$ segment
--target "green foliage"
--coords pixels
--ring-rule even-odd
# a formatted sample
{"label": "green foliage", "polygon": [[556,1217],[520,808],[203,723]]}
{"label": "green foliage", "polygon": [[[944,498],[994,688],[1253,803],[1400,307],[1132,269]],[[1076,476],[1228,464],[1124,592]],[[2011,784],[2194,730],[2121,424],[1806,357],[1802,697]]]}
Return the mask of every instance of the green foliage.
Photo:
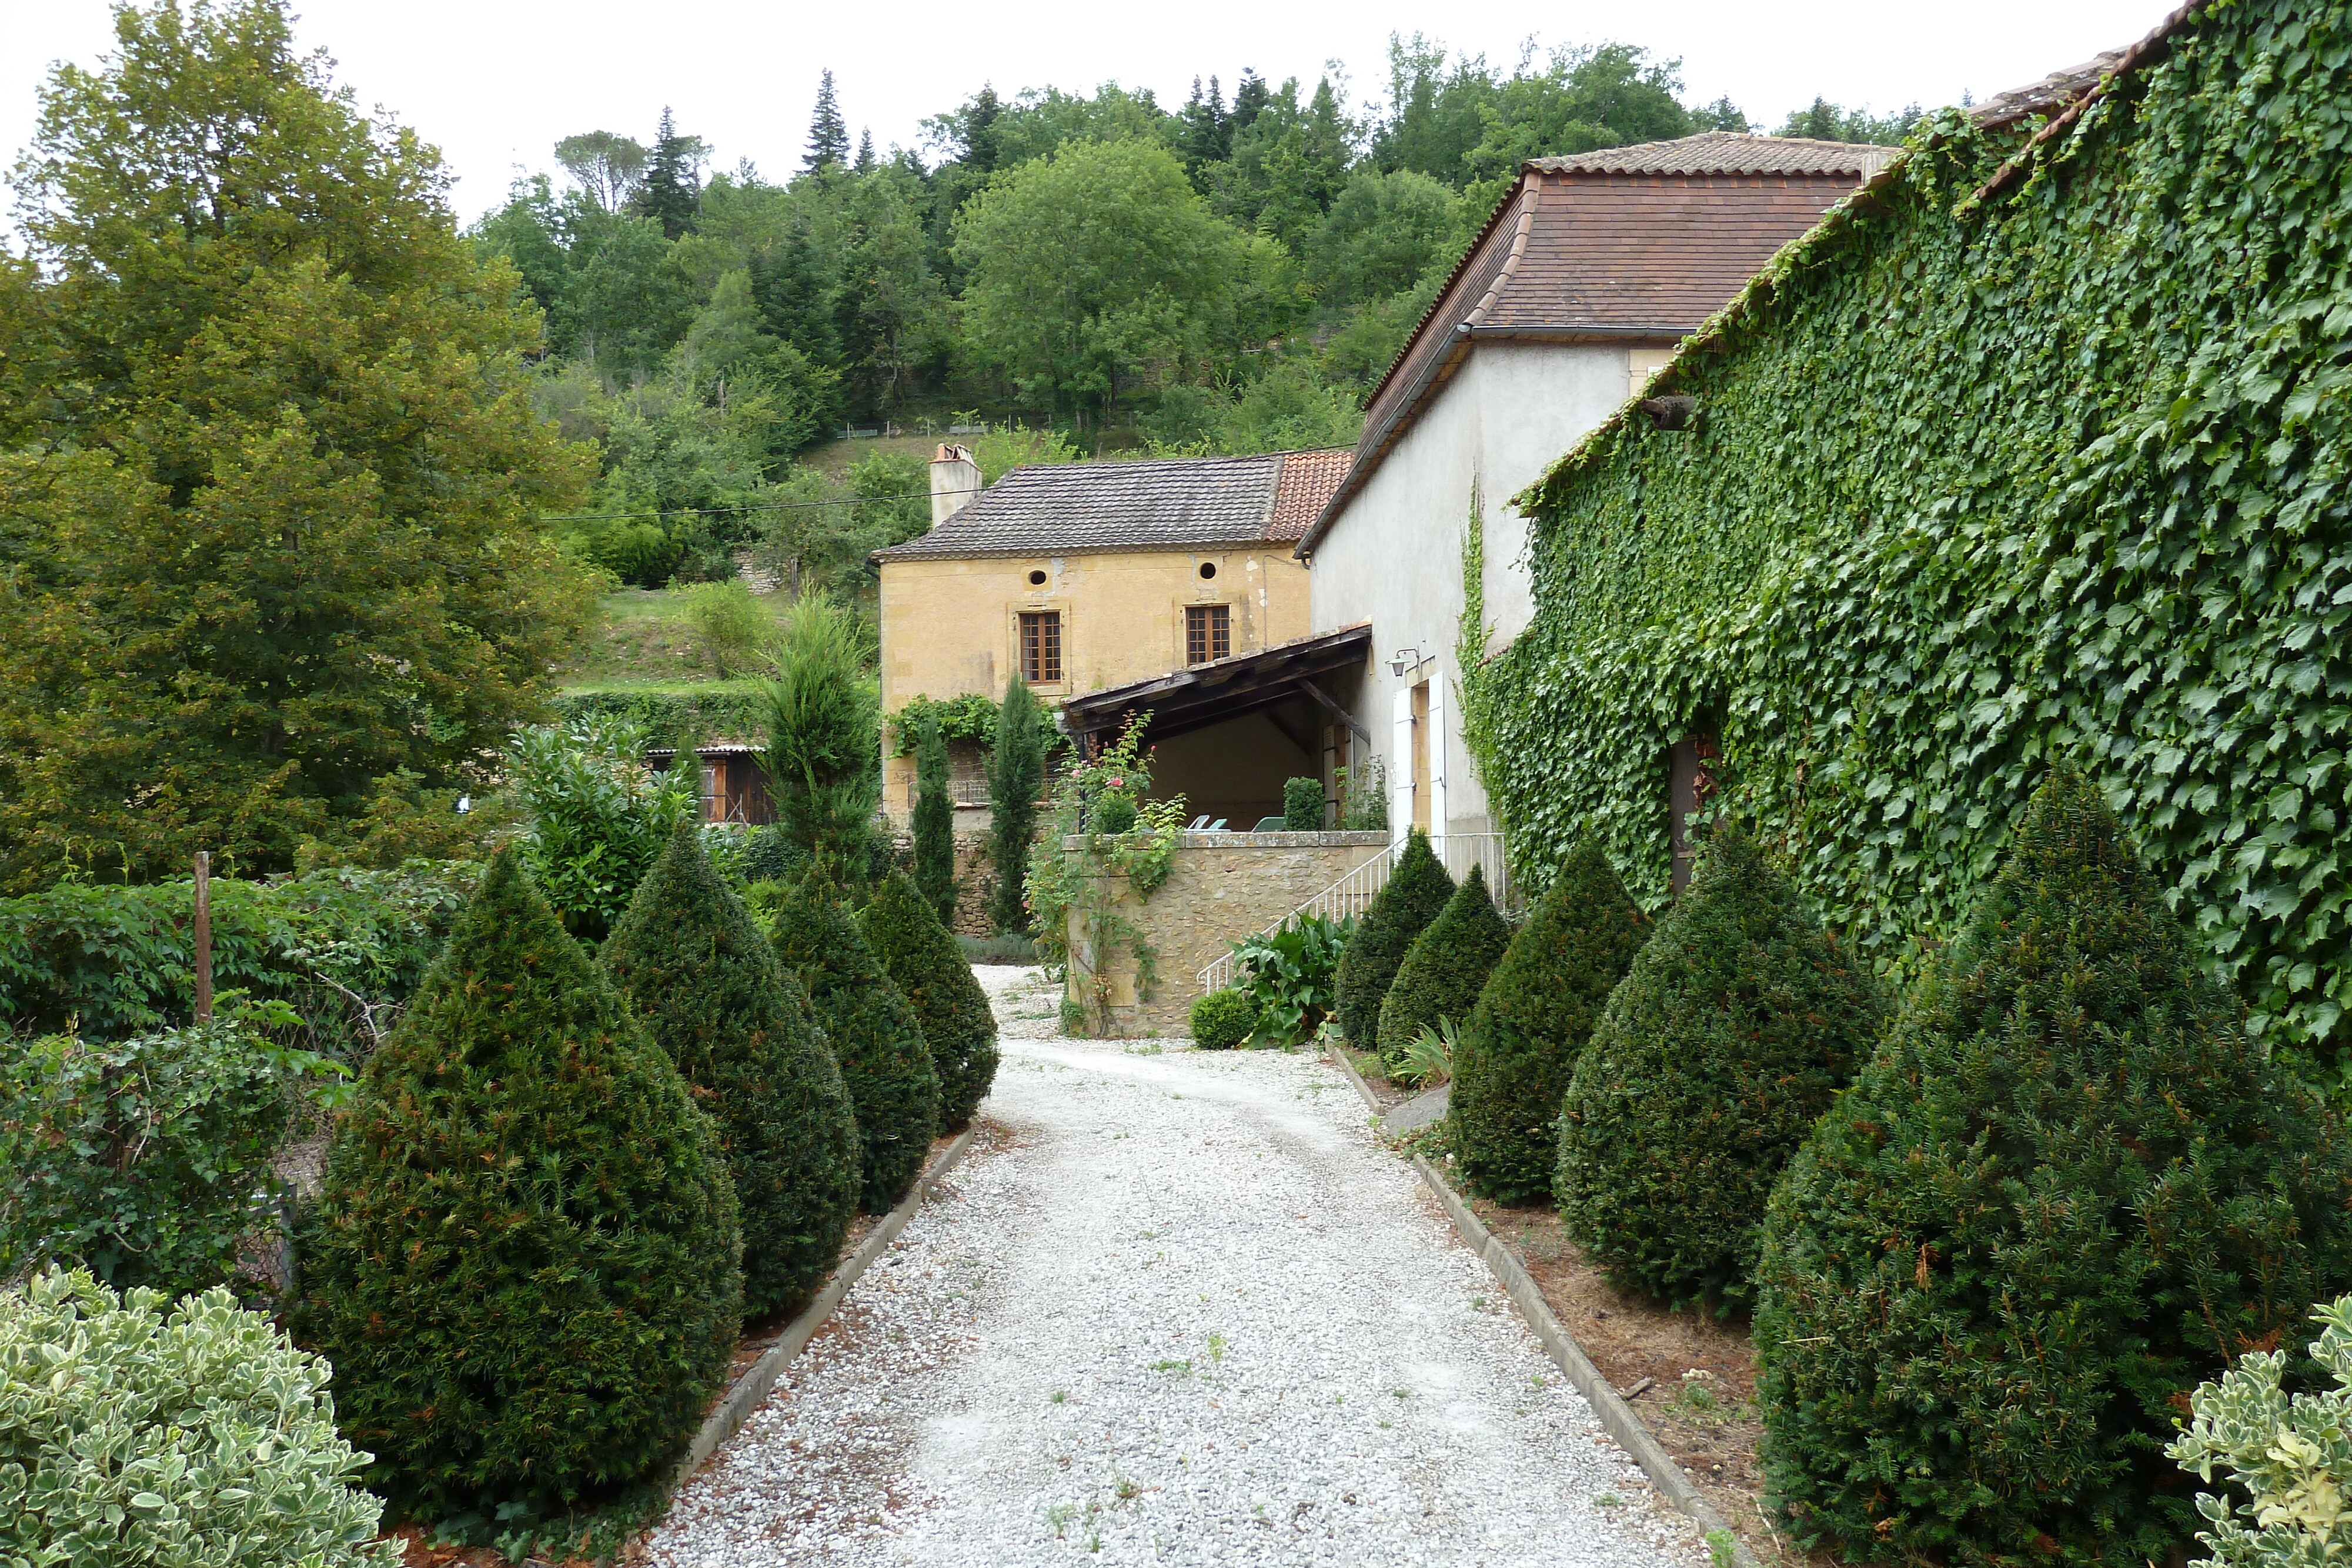
{"label": "green foliage", "polygon": [[271,1205],[282,1190],[269,1161],[283,1140],[303,1075],[341,1075],[344,1070],[312,1053],[276,1046],[255,1027],[273,1020],[236,1007],[234,996],[225,1015],[207,1023],[109,1042],[64,1035],[37,1040],[0,1057],[0,1167],[8,1176],[0,1193],[0,1282],[47,1267],[80,1267],[117,1288],[152,1287],[173,1298],[229,1281],[238,1273],[240,1243],[272,1226]]}
{"label": "green foliage", "polygon": [[1901,144],[1920,129],[1927,117],[1916,102],[1885,116],[1874,116],[1865,109],[1846,109],[1818,96],[1809,107],[1789,113],[1777,136],[1893,146]]}
{"label": "green foliage", "polygon": [[917,750],[917,797],[910,821],[915,883],[942,925],[953,919],[956,899],[953,830],[953,804],[950,797],[950,767],[944,737],[936,725],[926,727]]}
{"label": "green foliage", "polygon": [[1768,1482],[1801,1537],[1869,1561],[2017,1562],[2038,1556],[2118,1565],[2162,1559],[2187,1541],[2195,1519],[2180,1475],[2162,1458],[2184,1395],[2246,1349],[2274,1345],[2304,1308],[2352,1279],[2352,1163],[2339,1122],[2263,1056],[2190,950],[2160,880],[2143,872],[2105,800],[2080,778],[2059,776],[2036,795],[2008,859],[1949,946],[1936,955],[1876,1054],[1819,1124],[1770,1200],[1755,1321]]}
{"label": "green foliage", "polygon": [[357,1101],[335,1129],[323,1190],[300,1239],[297,1338],[333,1362],[343,1432],[374,1455],[369,1483],[405,1515],[543,1516],[647,1480],[677,1459],[728,1370],[742,1306],[741,1232],[717,1125],[695,1106],[688,1086],[509,854],[499,856],[394,1037],[370,1061]]}
{"label": "green foliage", "polygon": [[1340,826],[1343,831],[1386,831],[1388,828],[1388,798],[1384,760],[1374,756],[1360,769],[1352,770],[1344,765],[1336,769],[1335,786],[1339,799]]}
{"label": "green foliage", "polygon": [[722,680],[751,669],[776,630],[773,619],[740,579],[701,583],[688,591],[688,615],[710,660],[713,674]]}
{"label": "green foliage", "polygon": [[857,1204],[861,1151],[852,1101],[802,986],[782,972],[770,941],[687,827],[681,827],[645,879],[600,956],[606,974],[685,1078],[698,1103],[714,1117],[741,1214],[744,1313],[753,1320],[793,1312],[805,1303],[835,1263]]}
{"label": "green foliage", "polygon": [[1335,1007],[1337,973],[1343,954],[1357,927],[1353,919],[1334,920],[1318,915],[1295,915],[1273,932],[1257,934],[1232,945],[1236,987],[1253,997],[1259,1011],[1258,1030],[1286,1048],[1315,1037]]}
{"label": "green foliage", "polygon": [[1412,1038],[1405,1041],[1388,1077],[1421,1091],[1433,1089],[1453,1079],[1460,1044],[1456,1024],[1451,1016],[1442,1016],[1432,1024],[1423,1024]]}
{"label": "green foliage", "polygon": [[120,1568],[150,1563],[219,1568],[273,1563],[310,1568],[396,1568],[404,1560],[399,1542],[376,1539],[382,1504],[353,1481],[366,1459],[337,1433],[326,1362],[297,1350],[265,1316],[243,1310],[225,1289],[179,1301],[148,1290],[118,1294],[84,1273],[48,1272],[0,1297],[0,1560],[28,1568]]}
{"label": "green foliage", "polygon": [[1488,978],[1508,946],[1512,931],[1492,904],[1481,867],[1475,866],[1438,915],[1413,940],[1398,967],[1380,1009],[1377,1039],[1383,1071],[1391,1072],[1402,1061],[1407,1045],[1423,1030],[1449,1019],[1458,1024],[1469,1018]]}
{"label": "green foliage", "polygon": [[1457,225],[1455,193],[1440,181],[1407,169],[1381,172],[1366,168],[1351,174],[1323,220],[1309,276],[1328,306],[1347,306],[1385,298],[1412,289],[1427,273],[1449,261],[1448,242]]}
{"label": "green foliage", "polygon": [[2167,48],[2032,156],[2024,178],[1981,204],[1970,194],[2023,145],[2032,121],[1989,131],[1946,113],[1869,201],[1845,206],[1776,260],[1677,361],[1667,389],[1699,400],[1703,429],[1663,432],[1641,417],[1606,423],[1531,491],[1536,619],[1474,682],[1470,703],[1491,710],[1479,770],[1517,850],[1541,862],[1595,833],[1646,907],[1666,894],[1668,748],[1698,724],[1721,742],[1720,801],[1787,847],[1794,878],[1831,926],[1900,977],[1952,928],[2052,760],[2093,765],[2198,946],[2248,1003],[2254,1036],[2304,1071],[2337,1079],[2352,1003],[2352,866],[2344,846],[2345,626],[2352,549],[2343,513],[2352,387],[2339,377],[2345,271],[2352,265],[2352,143],[2336,117],[2352,83],[2352,11],[2328,4],[2207,8]]}
{"label": "green foliage", "polygon": [[700,810],[700,767],[691,752],[680,752],[667,770],[655,774],[646,763],[646,737],[625,720],[583,717],[563,726],[522,730],[510,741],[508,755],[513,790],[530,815],[530,826],[520,847],[523,863],[573,936],[592,944],[601,941],[626,908],[637,884],[681,823],[698,820]]}
{"label": "green foliage", "polygon": [[911,698],[889,718],[890,737],[895,755],[905,756],[915,753],[925,724],[935,724],[944,738],[986,750],[995,747],[1000,706],[981,694],[968,694],[954,698],[936,699],[919,695]]}
{"label": "green foliage", "polygon": [[883,882],[858,921],[875,956],[906,999],[929,1048],[940,1087],[939,1126],[945,1132],[966,1126],[991,1088],[999,1063],[995,1019],[988,999],[957,943],[916,887],[904,875],[893,874]]}
{"label": "green foliage", "polygon": [[995,724],[988,773],[991,814],[990,853],[995,874],[989,912],[1000,933],[1026,935],[1033,928],[1024,890],[1036,824],[1035,803],[1043,790],[1050,731],[1046,716],[1027,685],[1017,678],[1009,678]]}
{"label": "green foliage", "polygon": [[1244,1043],[1257,1030],[1260,1015],[1256,1000],[1249,992],[1229,988],[1209,993],[1192,1004],[1189,1027],[1198,1049],[1218,1051],[1234,1049]]}
{"label": "green foliage", "polygon": [[585,690],[565,692],[551,704],[559,721],[568,727],[579,720],[618,719],[640,730],[648,746],[688,748],[717,738],[740,738],[758,732],[761,705],[757,691],[742,685],[716,689],[707,685],[669,690],[651,689]]}
{"label": "green foliage", "polygon": [[2197,1537],[2210,1551],[2210,1563],[2250,1568],[2320,1568],[2352,1552],[2352,1510],[2346,1505],[2352,1483],[2352,1297],[2343,1297],[2311,1312],[2323,1333],[2309,1347],[2311,1360],[2335,1381],[2335,1388],[2289,1395],[2282,1385],[2288,1358],[2284,1351],[2249,1352],[2218,1379],[2200,1385],[2189,1397],[2194,1419],[2166,1450],[2168,1457],[2210,1486],[2218,1469],[2231,1484],[2220,1494],[2200,1492],[2196,1509],[2211,1528]]}
{"label": "green foliage", "polygon": [[799,601],[787,614],[776,653],[774,678],[762,684],[767,737],[765,769],[779,828],[805,853],[838,874],[862,874],[880,789],[878,695],[869,669],[866,632],[852,609],[825,598],[811,597]]}
{"label": "green foliage", "polygon": [[1719,824],[1691,884],[1664,916],[1601,1012],[1559,1104],[1556,1192],[1567,1234],[1621,1284],[1679,1302],[1703,1301],[1727,1308],[1750,1301],[1767,1199],[1790,1156],[1873,1047],[1885,1010],[1872,978],[1821,927],[1750,836]]}
{"label": "green foliage", "polygon": [[1313,778],[1294,778],[1286,780],[1284,788],[1285,830],[1294,831],[1321,831],[1324,827],[1325,792],[1320,780]]}
{"label": "green foliage", "polygon": [[772,904],[772,936],[782,965],[803,985],[855,1105],[861,1143],[861,1204],[870,1213],[886,1213],[900,1200],[919,1176],[940,1124],[941,1084],[930,1048],[913,1010],[833,888],[815,872],[781,891]]}
{"label": "green foliage", "polygon": [[1455,890],[1452,879],[1432,852],[1426,834],[1412,828],[1390,877],[1365,913],[1343,951],[1336,977],[1337,1010],[1341,1029],[1350,1044],[1362,1051],[1377,1050],[1382,1006],[1405,955],[1424,928],[1444,910]]}
{"label": "green foliage", "polygon": [[469,788],[513,724],[535,717],[544,674],[586,610],[584,580],[564,568],[533,516],[580,503],[588,465],[530,413],[522,355],[540,347],[538,323],[505,266],[484,264],[455,229],[436,156],[411,131],[362,116],[319,55],[299,55],[276,0],[233,0],[212,7],[118,8],[112,53],[97,70],[54,67],[15,184],[26,259],[0,263],[0,586],[10,633],[0,641],[0,892],[28,892],[88,856],[128,882],[170,873],[201,846],[255,873],[289,869],[305,839],[340,840],[383,778],[405,768],[433,789]]}
{"label": "green foliage", "polygon": [[1558,1115],[1572,1073],[1603,1008],[1652,933],[1652,924],[1633,904],[1601,848],[1588,841],[1573,851],[1510,943],[1461,1031],[1448,1113],[1454,1148],[1470,1190],[1498,1202],[1518,1204],[1549,1198],[1558,1155]]}

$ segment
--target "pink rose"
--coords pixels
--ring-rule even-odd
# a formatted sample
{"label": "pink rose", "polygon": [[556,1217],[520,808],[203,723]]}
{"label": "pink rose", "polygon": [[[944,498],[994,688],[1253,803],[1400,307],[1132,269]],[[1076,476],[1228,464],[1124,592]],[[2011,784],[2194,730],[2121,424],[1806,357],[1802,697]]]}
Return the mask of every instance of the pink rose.
{"label": "pink rose", "polygon": [[1107,780],[1107,787],[1113,790],[1122,789],[1124,786],[1124,779],[1118,777],[1113,777]]}

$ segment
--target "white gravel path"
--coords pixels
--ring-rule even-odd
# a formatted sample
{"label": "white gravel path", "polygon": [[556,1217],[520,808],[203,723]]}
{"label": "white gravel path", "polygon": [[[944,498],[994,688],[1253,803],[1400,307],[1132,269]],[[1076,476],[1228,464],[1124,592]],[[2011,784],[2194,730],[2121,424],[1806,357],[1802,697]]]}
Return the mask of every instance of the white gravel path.
{"label": "white gravel path", "polygon": [[1687,1521],[1667,1511],[1544,1355],[1483,1264],[1457,1241],[1406,1165],[1373,1143],[1361,1103],[1338,1071],[1308,1054],[1194,1052],[1183,1042],[1097,1042],[1053,1039],[1055,998],[1031,970],[982,969],[1007,1035],[982,1137],[737,1437],[687,1485],[647,1547],[662,1568],[807,1563],[984,1568],[1034,1563],[1701,1565],[1708,1555]]}

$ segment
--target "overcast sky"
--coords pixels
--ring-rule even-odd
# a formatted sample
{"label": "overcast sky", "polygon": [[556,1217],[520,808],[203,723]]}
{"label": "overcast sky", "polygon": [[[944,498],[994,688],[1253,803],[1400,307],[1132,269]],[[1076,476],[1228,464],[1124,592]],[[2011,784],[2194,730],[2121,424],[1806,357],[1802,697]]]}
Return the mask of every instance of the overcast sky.
{"label": "overcast sky", "polygon": [[[467,219],[499,200],[517,166],[551,171],[551,144],[571,132],[602,128],[649,141],[663,106],[713,146],[717,168],[745,159],[776,177],[797,168],[820,69],[832,68],[852,134],[870,127],[878,148],[920,141],[919,123],[991,81],[1003,96],[1045,83],[1077,91],[1111,79],[1181,104],[1195,74],[1221,76],[1227,94],[1245,66],[1276,81],[1295,74],[1309,88],[1328,59],[1345,67],[1357,104],[1381,96],[1389,35],[1415,32],[1507,65],[1530,36],[1542,47],[1616,39],[1680,60],[1689,102],[1728,95],[1752,120],[1771,125],[1817,95],[1880,110],[1985,98],[2135,39],[2158,22],[2174,0],[1675,0],[1670,4],[1497,0],[1468,7],[1391,0],[1307,5],[1256,0],[1181,0],[1161,5],[996,0],[985,5],[776,5],[740,0],[310,0],[298,5],[299,41],[327,47],[364,107],[384,106],[440,147],[457,177],[455,204]],[[37,89],[56,59],[93,65],[111,42],[105,0],[0,0],[0,144],[12,161],[31,133]]]}

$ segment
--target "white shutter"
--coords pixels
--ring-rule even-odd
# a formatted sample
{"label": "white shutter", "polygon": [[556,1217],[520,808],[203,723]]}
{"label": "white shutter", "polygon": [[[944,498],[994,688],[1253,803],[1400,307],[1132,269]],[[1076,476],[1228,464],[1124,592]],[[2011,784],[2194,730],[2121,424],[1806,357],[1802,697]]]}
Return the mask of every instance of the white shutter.
{"label": "white shutter", "polygon": [[1392,694],[1391,748],[1386,762],[1390,800],[1390,832],[1392,844],[1402,844],[1412,822],[1413,806],[1412,695],[1410,687],[1401,687]]}
{"label": "white shutter", "polygon": [[1444,863],[1447,833],[1446,737],[1444,700],[1446,682],[1441,667],[1433,671],[1429,684],[1427,743],[1429,757],[1430,784],[1429,819],[1432,847],[1441,863]]}

